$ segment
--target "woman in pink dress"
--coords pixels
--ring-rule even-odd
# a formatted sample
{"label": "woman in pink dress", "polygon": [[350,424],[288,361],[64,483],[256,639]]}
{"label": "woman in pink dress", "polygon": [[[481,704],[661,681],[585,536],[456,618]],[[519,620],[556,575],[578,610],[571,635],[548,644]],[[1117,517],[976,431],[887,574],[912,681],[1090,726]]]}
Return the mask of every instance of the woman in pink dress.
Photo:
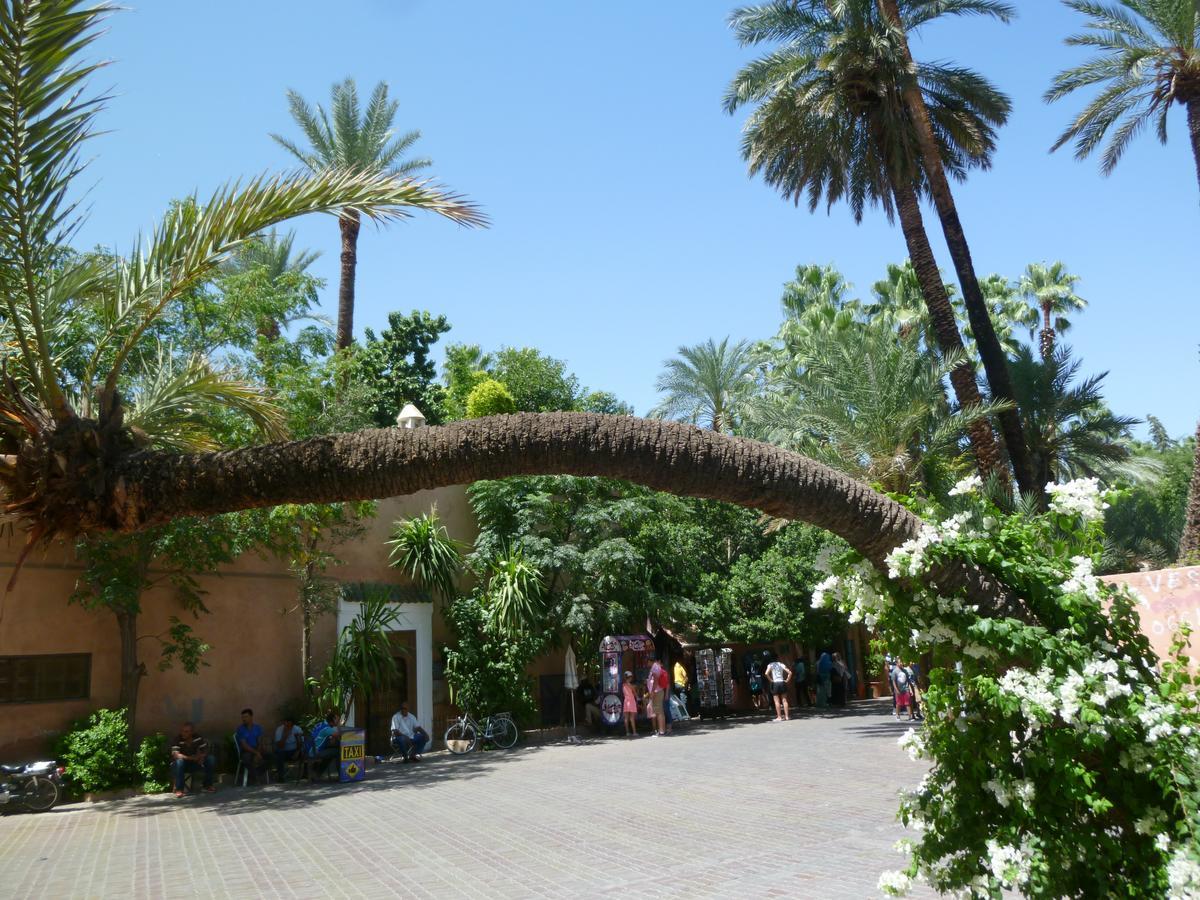
{"label": "woman in pink dress", "polygon": [[624,676],[624,682],[622,686],[623,698],[623,708],[626,736],[637,736],[636,725],[636,718],[638,711],[638,704],[637,689],[633,680],[633,675],[632,671],[625,671]]}

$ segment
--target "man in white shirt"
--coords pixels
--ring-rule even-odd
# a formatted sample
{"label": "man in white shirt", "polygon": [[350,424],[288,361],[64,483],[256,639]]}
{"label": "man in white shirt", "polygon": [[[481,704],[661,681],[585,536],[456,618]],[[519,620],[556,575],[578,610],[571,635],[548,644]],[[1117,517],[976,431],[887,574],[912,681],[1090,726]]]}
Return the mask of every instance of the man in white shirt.
{"label": "man in white shirt", "polygon": [[391,738],[392,746],[403,756],[406,763],[419,761],[419,755],[425,748],[429,741],[429,736],[419,724],[417,719],[409,711],[408,706],[405,702],[391,719]]}
{"label": "man in white shirt", "polygon": [[284,717],[281,724],[275,729],[273,747],[277,776],[277,780],[282,783],[285,777],[286,762],[301,760],[303,752],[303,731],[292,718]]}

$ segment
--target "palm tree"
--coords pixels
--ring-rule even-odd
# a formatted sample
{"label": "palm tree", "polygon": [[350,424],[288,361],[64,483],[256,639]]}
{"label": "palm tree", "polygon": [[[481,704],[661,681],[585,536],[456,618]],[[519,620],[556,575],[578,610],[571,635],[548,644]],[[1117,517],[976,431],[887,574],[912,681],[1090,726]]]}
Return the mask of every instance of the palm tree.
{"label": "palm tree", "polygon": [[652,416],[705,424],[714,431],[727,432],[736,426],[742,402],[753,385],[755,364],[748,341],[740,341],[730,346],[728,336],[718,344],[711,339],[699,345],[678,347],[678,357],[664,361],[664,370],[656,380],[656,390],[667,395],[652,412]]}
{"label": "palm tree", "polygon": [[[928,311],[931,328],[942,354],[961,360],[949,377],[960,405],[966,409],[983,404],[973,368],[962,354],[962,338],[924,226],[918,198],[929,186],[921,164],[918,138],[901,95],[912,67],[870,0],[852,0],[833,4],[777,1],[734,11],[730,21],[742,46],[782,41],[783,46],[744,67],[735,77],[725,96],[725,108],[730,114],[748,103],[757,105],[746,123],[742,149],[750,170],[798,204],[803,197],[811,208],[845,199],[857,221],[868,204],[879,204],[890,218],[897,213]],[[966,70],[938,65],[916,66],[915,83],[926,93],[943,165],[960,178],[973,166],[986,166],[994,146],[995,128],[1006,120],[1010,102],[981,76]],[[986,421],[976,421],[970,434],[979,470],[985,475],[1002,470],[1000,451]],[[959,3],[937,6],[956,13]],[[914,6],[925,10],[928,2],[914,0]],[[935,15],[926,8],[923,21]]]}
{"label": "palm tree", "polygon": [[1142,473],[1133,457],[1129,430],[1141,420],[1114,415],[1104,404],[1101,386],[1107,373],[1089,377],[1074,385],[1081,363],[1071,358],[1070,349],[1062,345],[1047,359],[1037,359],[1029,347],[1022,347],[1012,361],[1012,373],[1036,474],[1043,484],[1083,477],[1097,477],[1109,483],[1122,476],[1139,477]]}
{"label": "palm tree", "polygon": [[832,266],[810,265],[801,265],[796,268],[795,278],[784,285],[784,292],[781,302],[785,316],[796,317],[800,315],[811,306],[830,303],[839,304],[843,302],[851,287],[840,272]]}
{"label": "palm tree", "polygon": [[240,246],[221,267],[226,273],[239,274],[259,269],[264,271],[269,280],[275,281],[287,273],[303,273],[321,256],[319,251],[301,250],[293,254],[296,235],[293,230],[281,235],[274,228]]}
{"label": "palm tree", "polygon": [[[425,158],[401,159],[421,136],[419,130],[397,135],[393,125],[399,102],[388,99],[388,85],[383,81],[376,85],[364,111],[361,107],[354,79],[348,78],[332,87],[329,113],[319,105],[314,108],[296,92],[289,90],[287,95],[290,113],[309,143],[309,149],[303,149],[290,139],[277,135],[271,136],[314,173],[330,170],[385,175],[396,180],[406,179],[433,163]],[[357,243],[361,222],[360,211],[348,206],[339,211],[338,220],[341,236],[341,258],[336,345],[339,349],[348,348],[352,342],[357,258]],[[429,208],[461,223],[464,217],[453,213],[462,205],[457,197],[427,185],[425,189],[441,198],[445,209]]]}
{"label": "palm tree", "polygon": [[[913,130],[929,192],[932,196],[963,295],[963,304],[992,396],[1006,405],[997,417],[1018,487],[1023,491],[1041,490],[1032,482],[1025,437],[1021,430],[1006,354],[995,332],[986,300],[976,275],[969,247],[946,172],[961,179],[962,175],[947,164],[943,147],[944,137],[935,106],[930,102],[930,93],[921,83],[922,66],[913,61],[907,33],[944,14],[990,16],[1006,22],[1013,16],[1012,7],[998,0],[875,0],[904,66],[904,76],[899,83],[910,126]],[[981,165],[989,164],[986,156]]]}
{"label": "palm tree", "polygon": [[[884,315],[889,316],[896,322],[902,335],[916,332],[928,346],[936,346],[928,334],[928,315],[919,281],[910,260],[900,265],[888,263],[886,278],[876,282],[872,287],[875,300],[863,309],[871,317]],[[947,285],[945,290],[949,296],[953,297],[951,286]]]}
{"label": "palm tree", "polygon": [[[72,0],[12,0],[0,5],[0,42],[22,67],[0,66],[0,92],[6,109],[0,123],[0,268],[6,372],[0,383],[0,479],[7,513],[29,528],[27,549],[57,536],[133,531],[174,519],[295,503],[329,503],[410,494],[423,489],[523,474],[567,474],[618,478],[676,494],[723,500],[831,530],[879,567],[893,547],[917,535],[922,521],[906,508],[845,475],[781,448],[665,421],[581,413],[519,414],[418,429],[387,428],[201,453],[155,448],[124,424],[126,364],[175,299],[211,274],[238,246],[260,232],[299,214],[352,208],[371,218],[386,220],[426,207],[474,224],[483,221],[474,209],[410,181],[379,173],[341,172],[264,177],[221,189],[204,204],[180,204],[126,260],[64,257],[63,248],[75,222],[67,192],[80,169],[79,144],[91,134],[97,105],[85,88],[94,66],[78,62],[108,10]],[[945,593],[966,592],[986,613],[1030,618],[1025,606],[995,579],[973,567],[952,565],[931,572],[933,588]],[[95,298],[94,346],[78,371],[66,364],[69,339],[80,328],[78,297]]]}
{"label": "palm tree", "polygon": [[1079,280],[1079,276],[1069,273],[1061,260],[1051,264],[1037,263],[1029,264],[1019,283],[1019,289],[1041,312],[1040,350],[1044,360],[1050,359],[1054,355],[1055,336],[1066,332],[1071,327],[1065,313],[1086,308],[1088,302],[1075,293],[1074,286]]}
{"label": "palm tree", "polygon": [[1107,4],[1092,0],[1064,0],[1068,6],[1087,17],[1086,32],[1066,38],[1066,44],[1092,48],[1098,53],[1083,64],[1060,72],[1045,95],[1047,102],[1055,102],[1085,87],[1100,86],[1101,90],[1066,129],[1053,146],[1054,151],[1074,140],[1076,159],[1086,158],[1109,138],[1101,157],[1102,172],[1107,175],[1115,168],[1133,138],[1152,120],[1160,142],[1166,144],[1169,113],[1175,103],[1185,108],[1197,176],[1200,181],[1200,5],[1191,0],[1115,0]]}
{"label": "palm tree", "polygon": [[896,320],[884,312],[841,329],[814,330],[793,364],[776,367],[767,378],[768,389],[750,403],[747,413],[747,429],[757,437],[803,453],[864,480],[882,485],[888,491],[909,493],[915,485],[927,486],[944,479],[942,470],[960,453],[959,442],[972,422],[993,412],[991,405],[956,411],[946,402],[944,379],[959,362],[957,357],[939,358],[923,350],[917,331],[896,333]]}
{"label": "palm tree", "polygon": [[[979,280],[979,285],[989,312],[989,318],[998,341],[1006,356],[1013,356],[1022,344],[1017,331],[1035,331],[1039,320],[1038,314],[1020,295],[1016,286],[1001,274],[993,273]],[[963,329],[970,349],[976,353],[978,349],[973,332],[968,323]]]}

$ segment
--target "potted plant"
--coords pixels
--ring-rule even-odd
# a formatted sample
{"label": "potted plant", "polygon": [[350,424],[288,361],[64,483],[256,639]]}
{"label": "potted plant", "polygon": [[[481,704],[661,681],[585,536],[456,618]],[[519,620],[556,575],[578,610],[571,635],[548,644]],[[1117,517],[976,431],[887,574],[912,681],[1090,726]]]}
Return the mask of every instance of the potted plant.
{"label": "potted plant", "polygon": [[866,668],[865,674],[868,688],[871,697],[885,697],[890,694],[886,682],[886,646],[880,638],[872,638],[869,643],[869,651],[865,660]]}

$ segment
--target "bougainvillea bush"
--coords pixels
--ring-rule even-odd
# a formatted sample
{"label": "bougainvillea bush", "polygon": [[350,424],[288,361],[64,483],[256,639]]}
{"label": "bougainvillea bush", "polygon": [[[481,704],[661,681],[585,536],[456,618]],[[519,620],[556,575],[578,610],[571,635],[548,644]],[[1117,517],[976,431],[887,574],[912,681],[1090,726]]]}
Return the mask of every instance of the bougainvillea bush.
{"label": "bougainvillea bush", "polygon": [[[1049,487],[1049,509],[1043,513],[1006,513],[984,495],[977,477],[957,484],[945,509],[915,503],[926,522],[920,534],[891,553],[885,575],[849,553],[827,561],[830,574],[814,593],[814,605],[835,605],[877,630],[893,652],[911,659],[928,652],[935,661],[924,698],[925,723],[901,737],[901,745],[931,767],[918,786],[901,794],[900,818],[915,834],[898,848],[910,856],[906,868],[881,875],[879,889],[901,895],[917,880],[962,897],[1000,897],[1005,890],[1033,897],[1200,897],[1200,726],[1195,677],[1187,667],[1185,626],[1169,658],[1160,661],[1138,628],[1137,594],[1102,583],[1092,572],[1102,550],[1104,497],[1090,478]],[[986,618],[964,596],[940,596],[921,586],[931,568],[961,561],[976,565],[1021,601],[1022,618]]]}

